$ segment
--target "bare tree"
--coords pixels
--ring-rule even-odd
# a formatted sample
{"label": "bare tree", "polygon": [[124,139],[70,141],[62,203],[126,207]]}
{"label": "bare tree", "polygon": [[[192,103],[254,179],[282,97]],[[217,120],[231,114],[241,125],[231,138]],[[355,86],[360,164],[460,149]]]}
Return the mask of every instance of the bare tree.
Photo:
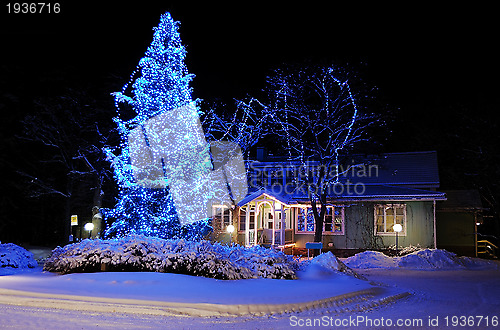
{"label": "bare tree", "polygon": [[19,137],[31,152],[25,156],[25,165],[18,171],[26,180],[25,188],[29,197],[38,198],[45,196],[53,196],[55,203],[61,203],[60,216],[56,216],[59,229],[63,227],[64,236],[60,239],[64,242],[69,236],[69,221],[72,210],[76,207],[80,209],[87,204],[89,217],[92,215],[92,208],[96,206],[100,207],[103,195],[102,190],[103,182],[110,173],[109,168],[101,148],[106,145],[111,133],[107,127],[103,133],[100,127],[107,124],[100,122],[104,111],[99,107],[94,99],[84,92],[69,89],[64,95],[52,98],[38,99],[36,103],[36,113],[28,115],[23,119],[24,134]]}
{"label": "bare tree", "polygon": [[253,106],[257,99],[251,99],[248,101],[235,100],[234,111],[227,105],[220,102],[214,102],[203,107],[207,109],[202,114],[201,118],[202,124],[207,141],[230,141],[238,144],[244,156],[248,158],[250,150],[254,146],[265,137],[273,132],[274,128],[271,114],[266,107],[259,107]]}
{"label": "bare tree", "polygon": [[[332,186],[340,183],[339,179],[345,171],[349,171],[352,166],[358,166],[362,164],[348,164],[348,168],[339,166],[356,143],[367,140],[366,128],[379,120],[373,115],[362,114],[357,101],[358,96],[352,89],[349,79],[349,75],[344,69],[333,66],[310,66],[298,67],[288,66],[277,70],[267,79],[267,98],[265,102],[253,99],[244,105],[250,108],[262,108],[261,112],[266,114],[266,118],[272,122],[274,134],[279,137],[289,159],[300,161],[303,169],[310,168],[300,175],[297,183],[307,190],[315,221],[315,242],[321,242],[324,221]],[[312,169],[309,165],[312,160],[316,165]]]}

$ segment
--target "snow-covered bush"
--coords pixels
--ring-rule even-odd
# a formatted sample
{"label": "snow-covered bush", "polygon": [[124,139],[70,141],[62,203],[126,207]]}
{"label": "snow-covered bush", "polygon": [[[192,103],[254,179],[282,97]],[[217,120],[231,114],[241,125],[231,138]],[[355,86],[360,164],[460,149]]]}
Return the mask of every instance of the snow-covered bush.
{"label": "snow-covered bush", "polygon": [[135,271],[168,272],[186,274],[221,279],[244,279],[260,277],[282,279],[295,279],[296,262],[290,257],[281,252],[256,246],[251,248],[247,248],[239,246],[227,246],[206,241],[167,240],[151,237],[134,235],[117,239],[103,240],[98,239],[88,240],[54,249],[51,255],[44,264],[44,270],[63,273],[82,272],[93,272],[101,270],[101,265],[106,263],[108,271]]}
{"label": "snow-covered bush", "polygon": [[399,247],[397,250],[395,244],[388,247],[388,251],[390,256],[404,256],[414,252],[418,252],[424,249],[419,245],[414,246],[412,245],[404,247]]}
{"label": "snow-covered bush", "polygon": [[37,266],[37,262],[34,258],[33,254],[25,249],[17,245],[10,243],[6,243],[4,244],[0,244],[0,267],[25,268],[33,268]]}

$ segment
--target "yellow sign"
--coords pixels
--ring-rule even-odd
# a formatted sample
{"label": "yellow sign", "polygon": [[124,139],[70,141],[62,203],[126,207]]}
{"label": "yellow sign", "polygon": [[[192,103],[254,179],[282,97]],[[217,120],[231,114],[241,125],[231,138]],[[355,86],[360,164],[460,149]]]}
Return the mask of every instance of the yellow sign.
{"label": "yellow sign", "polygon": [[76,215],[72,215],[71,218],[71,226],[75,226],[78,225],[78,216]]}

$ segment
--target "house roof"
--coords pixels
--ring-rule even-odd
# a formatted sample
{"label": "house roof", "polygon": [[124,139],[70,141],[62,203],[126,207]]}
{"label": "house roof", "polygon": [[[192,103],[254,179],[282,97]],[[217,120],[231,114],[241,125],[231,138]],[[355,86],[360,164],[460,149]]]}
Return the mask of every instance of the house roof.
{"label": "house roof", "polygon": [[[329,200],[333,202],[358,201],[387,201],[420,200],[446,200],[446,193],[428,190],[439,187],[439,179],[437,159],[437,153],[433,151],[419,152],[389,153],[377,155],[354,155],[343,165],[339,165],[340,172],[345,171],[339,178],[340,184],[330,186]],[[271,186],[251,188],[247,197],[237,204],[241,206],[265,194],[274,198],[285,204],[307,203],[309,198],[305,187],[275,185]],[[287,166],[290,162],[273,159],[273,162],[256,162],[257,166]],[[290,165],[300,165],[297,161]],[[357,168],[352,165],[363,164]]]}
{"label": "house roof", "polygon": [[458,211],[467,211],[484,210],[481,200],[480,195],[478,190],[450,190],[445,192],[447,197],[447,201],[438,205],[437,209],[443,211],[451,211],[449,210]]}
{"label": "house roof", "polygon": [[439,187],[439,178],[437,156],[436,151],[425,151],[423,152],[389,153],[377,155],[356,155],[352,157],[351,164],[363,163],[369,168],[370,165],[377,165],[378,171],[375,173],[373,169],[369,175],[363,176],[363,172],[357,172],[362,175],[357,175],[351,171],[348,176],[353,183],[361,182],[367,185],[403,185],[418,188],[435,188]]}
{"label": "house roof", "polygon": [[[354,155],[347,160],[343,164],[339,164],[340,180],[342,182],[362,183],[365,185],[391,185],[404,186],[416,188],[439,188],[439,179],[437,155],[436,151],[423,151],[419,152],[388,153],[373,155]],[[302,164],[297,161],[288,161],[282,158],[272,157],[274,158],[267,158],[266,161],[254,161],[248,162],[255,166],[260,167],[267,166],[271,167],[282,166],[299,166]],[[307,163],[311,166],[319,165],[319,162],[311,161]],[[352,165],[363,165],[358,167]]]}
{"label": "house roof", "polygon": [[[359,186],[357,187],[351,186],[350,188],[344,187],[333,191],[328,197],[331,202],[366,201],[394,201],[417,200],[446,200],[445,193],[420,189],[396,186],[382,185],[368,185],[363,187]],[[239,207],[251,201],[264,195],[274,198],[284,204],[291,204],[308,203],[309,200],[306,189],[296,188],[291,191],[286,191],[280,186],[275,186],[271,187],[265,187],[251,191],[243,200],[238,203]]]}

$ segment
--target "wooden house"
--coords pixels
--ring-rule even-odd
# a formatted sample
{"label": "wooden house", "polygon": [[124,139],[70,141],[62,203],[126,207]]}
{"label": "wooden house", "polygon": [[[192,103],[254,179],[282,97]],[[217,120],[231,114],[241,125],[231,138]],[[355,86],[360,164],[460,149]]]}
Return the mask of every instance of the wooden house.
{"label": "wooden house", "polygon": [[[446,199],[445,194],[436,190],[439,186],[439,180],[436,151],[422,152],[391,153],[376,155],[356,155],[334,169],[340,174],[336,183],[329,187],[327,202],[327,212],[324,219],[322,241],[324,247],[336,250],[382,249],[395,244],[396,235],[393,226],[400,223],[402,231],[397,234],[400,246],[419,245],[423,247],[436,247],[436,203]],[[299,163],[270,156],[264,157],[261,152],[258,159],[247,163],[247,172],[249,180],[249,194],[233,209],[221,206],[218,210],[214,210],[214,239],[227,242],[236,242],[244,246],[259,245],[304,248],[306,243],[314,240],[315,223],[306,187],[299,184],[301,175],[305,173],[317,173],[318,162]],[[229,225],[233,225],[235,229],[233,233],[225,232]]]}

